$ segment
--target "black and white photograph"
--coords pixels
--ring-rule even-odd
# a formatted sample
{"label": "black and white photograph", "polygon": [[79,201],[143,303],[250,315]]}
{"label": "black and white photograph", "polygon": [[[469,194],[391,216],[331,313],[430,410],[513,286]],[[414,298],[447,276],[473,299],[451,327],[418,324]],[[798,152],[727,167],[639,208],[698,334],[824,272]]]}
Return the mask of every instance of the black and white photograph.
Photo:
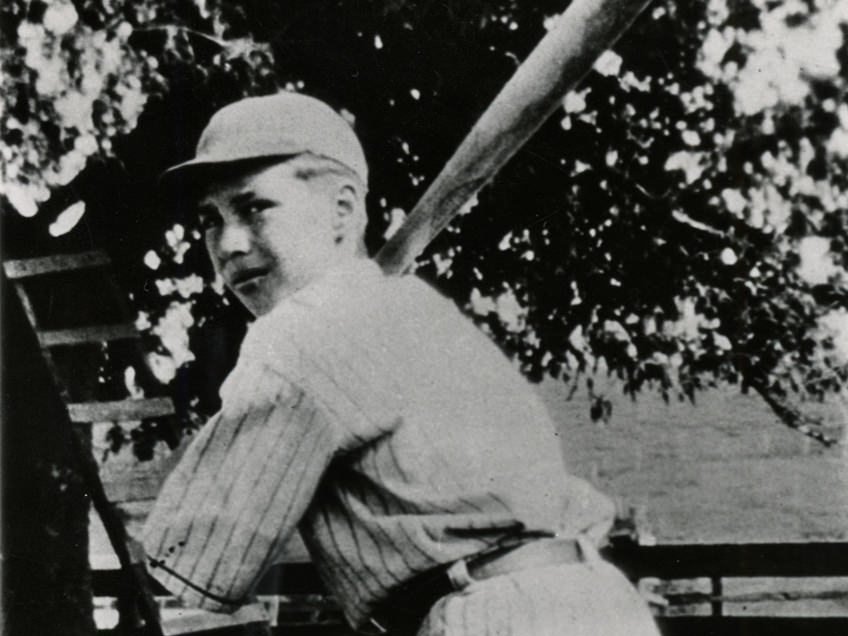
{"label": "black and white photograph", "polygon": [[14,636],[845,636],[848,622],[848,0],[6,0],[0,7],[0,255],[2,259],[0,445],[0,635]]}

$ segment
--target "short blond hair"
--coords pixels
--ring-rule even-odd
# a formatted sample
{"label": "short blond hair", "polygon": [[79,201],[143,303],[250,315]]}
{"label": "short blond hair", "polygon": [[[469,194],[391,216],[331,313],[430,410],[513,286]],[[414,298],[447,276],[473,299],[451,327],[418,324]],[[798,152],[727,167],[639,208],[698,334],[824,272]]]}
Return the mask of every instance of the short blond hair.
{"label": "short blond hair", "polygon": [[359,244],[359,250],[362,254],[366,254],[365,239],[366,227],[368,223],[368,217],[365,202],[367,188],[357,172],[339,161],[309,152],[305,152],[290,158],[286,163],[290,165],[291,174],[294,178],[308,182],[319,178],[332,177],[349,182],[353,185],[357,197],[358,211],[361,221]]}
{"label": "short blond hair", "polygon": [[357,172],[342,163],[330,158],[317,155],[310,152],[306,152],[297,155],[288,160],[292,168],[293,177],[306,181],[329,175],[339,176],[353,181],[361,198],[367,193],[367,186],[363,182]]}

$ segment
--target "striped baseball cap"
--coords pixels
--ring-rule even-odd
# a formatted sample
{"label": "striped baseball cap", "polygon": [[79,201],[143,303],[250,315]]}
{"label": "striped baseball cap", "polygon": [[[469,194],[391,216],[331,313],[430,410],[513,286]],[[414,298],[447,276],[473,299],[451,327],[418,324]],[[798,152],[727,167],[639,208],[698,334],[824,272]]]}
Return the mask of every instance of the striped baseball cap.
{"label": "striped baseball cap", "polygon": [[292,92],[283,92],[272,95],[246,98],[226,106],[215,113],[200,136],[194,158],[167,169],[162,175],[162,185],[167,187],[180,179],[196,180],[212,173],[219,174],[237,163],[287,157],[307,152],[336,161],[349,168],[367,185],[368,168],[362,147],[350,124],[326,103],[309,96]]}

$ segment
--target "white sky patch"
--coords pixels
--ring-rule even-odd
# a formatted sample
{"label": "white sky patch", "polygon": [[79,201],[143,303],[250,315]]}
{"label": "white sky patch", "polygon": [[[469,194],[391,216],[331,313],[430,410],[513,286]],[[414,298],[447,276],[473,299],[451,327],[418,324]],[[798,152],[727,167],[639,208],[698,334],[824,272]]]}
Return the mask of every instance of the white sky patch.
{"label": "white sky patch", "polygon": [[453,257],[449,254],[441,254],[435,253],[432,258],[436,271],[437,276],[442,276],[448,273],[453,263]]}
{"label": "white sky patch", "polygon": [[45,173],[45,180],[52,185],[67,185],[82,171],[86,164],[87,159],[85,154],[78,150],[74,149],[62,156],[59,161],[57,166]]}
{"label": "white sky patch", "polygon": [[722,73],[722,61],[725,55],[734,42],[735,38],[735,31],[731,28],[726,28],[722,30],[714,28],[709,31],[706,38],[699,53],[698,67],[707,75],[715,79],[721,77]]}
{"label": "white sky patch", "polygon": [[[707,100],[707,95],[713,93],[702,86],[697,86],[690,91],[681,93],[680,98],[687,113],[691,113],[711,108],[711,102]],[[706,121],[702,126],[705,128],[714,128],[714,122],[708,125]]]}
{"label": "white sky patch", "polygon": [[26,218],[32,218],[38,211],[38,205],[32,189],[16,183],[3,184],[3,192],[9,200],[12,205],[20,215]]}
{"label": "white sky patch", "polygon": [[203,290],[203,279],[199,275],[191,274],[190,276],[179,279],[175,279],[176,289],[177,292],[182,298],[187,299],[193,295],[201,293]]}
{"label": "white sky patch", "polygon": [[171,229],[166,231],[165,236],[168,245],[174,248],[177,246],[178,242],[184,238],[185,232],[184,227],[180,224],[175,224]]}
{"label": "white sky patch", "polygon": [[581,325],[577,325],[568,336],[568,341],[574,348],[582,351],[588,349],[588,344],[585,339],[582,326]]}
{"label": "white sky patch", "polygon": [[769,11],[763,11],[760,16],[761,29],[747,33],[740,30],[735,35],[750,52],[744,67],[740,69],[733,83],[736,110],[748,116],[782,104],[800,104],[810,92],[809,79],[824,80],[834,78],[839,74],[840,67],[836,54],[843,42],[840,24],[848,19],[848,0],[829,3],[801,24],[788,25],[789,18],[807,15],[806,5],[798,0],[790,0]]}
{"label": "white sky patch", "polygon": [[499,295],[495,301],[495,310],[501,322],[508,331],[513,332],[520,332],[525,328],[527,311],[519,302],[512,289],[508,289]]}
{"label": "white sky patch", "polygon": [[695,301],[691,298],[675,298],[675,303],[679,313],[679,318],[675,321],[666,321],[663,325],[663,330],[665,334],[675,337],[681,337],[690,341],[698,339],[700,333],[699,328],[701,324],[700,318],[696,312]]}
{"label": "white sky patch", "polygon": [[669,156],[664,166],[665,170],[669,171],[676,170],[683,170],[686,177],[687,184],[691,184],[699,178],[706,167],[706,163],[704,160],[704,153],[700,152],[680,151]]}
{"label": "white sky patch", "polygon": [[580,174],[591,169],[592,168],[591,164],[583,162],[579,160],[575,160],[573,172],[574,175]]}
{"label": "white sky patch", "polygon": [[78,201],[61,212],[53,223],[51,223],[48,229],[50,235],[54,237],[61,236],[69,232],[74,228],[84,215],[86,210],[86,206],[84,201]]}
{"label": "white sky patch", "polygon": [[603,326],[605,334],[620,342],[626,342],[630,341],[630,336],[627,330],[620,322],[612,320],[605,320]]}
{"label": "white sky patch", "polygon": [[798,249],[800,260],[798,271],[799,276],[809,284],[814,285],[827,283],[829,278],[840,271],[833,262],[830,252],[830,240],[824,237],[811,236],[803,238],[799,242]]}
{"label": "white sky patch", "polygon": [[[91,95],[96,93],[85,94],[81,92],[70,90],[53,101],[53,105],[57,115],[64,120],[66,126],[75,126],[80,130],[88,130],[92,123],[94,100]],[[94,151],[97,147],[97,143],[93,136],[87,135],[82,135],[74,142],[74,148],[85,154],[93,154],[85,151],[92,149],[92,140]]]}
{"label": "white sky patch", "polygon": [[840,123],[839,127],[835,128],[830,137],[827,144],[827,151],[842,158],[848,157],[848,105],[842,103],[837,110],[837,115]]}
{"label": "white sky patch", "polygon": [[730,351],[733,347],[731,341],[725,336],[721,334],[714,332],[712,335],[713,341],[716,347],[721,350],[726,351]]}
{"label": "white sky patch", "polygon": [[634,89],[643,92],[649,92],[651,84],[651,79],[649,76],[642,79],[637,78],[631,71],[627,71],[623,76],[621,80],[621,85],[627,89]]}
{"label": "white sky patch", "polygon": [[605,50],[598,58],[592,68],[603,76],[616,76],[620,71],[622,63],[622,58],[612,50]]}
{"label": "white sky patch", "polygon": [[841,127],[836,127],[828,140],[826,148],[827,148],[828,152],[841,158],[845,158],[848,157],[848,130]]}
{"label": "white sky patch", "polygon": [[647,336],[653,335],[657,332],[656,319],[652,316],[647,316],[642,319],[642,324],[643,334]]}
{"label": "white sky patch", "polygon": [[124,382],[129,394],[131,398],[135,399],[144,398],[144,391],[138,384],[136,380],[136,369],[132,366],[127,366],[124,371]]}
{"label": "white sky patch", "polygon": [[779,151],[777,156],[767,151],[762,154],[760,158],[760,163],[771,173],[773,182],[779,185],[785,184],[786,182],[795,180],[798,176],[798,167],[785,156],[784,153]]}
{"label": "white sky patch", "polygon": [[720,24],[727,20],[730,14],[727,4],[728,0],[708,0],[707,5],[707,13],[709,24]]}
{"label": "white sky patch", "polygon": [[747,222],[754,227],[769,226],[781,234],[788,226],[791,215],[791,203],[782,196],[778,189],[769,183],[762,187],[749,190],[750,202],[750,212]]}
{"label": "white sky patch", "polygon": [[572,299],[570,303],[571,306],[576,306],[582,304],[583,300],[580,294],[579,288],[576,281],[571,281],[570,285],[572,293]]}
{"label": "white sky patch", "polygon": [[161,264],[161,259],[158,255],[154,250],[149,250],[145,255],[143,261],[148,268],[152,270],[156,270]]}
{"label": "white sky patch", "polygon": [[567,93],[563,100],[563,107],[566,113],[578,113],[584,111],[586,107],[586,97],[591,89],[587,88],[582,91],[576,91],[572,90]]}
{"label": "white sky patch", "polygon": [[461,216],[469,213],[477,206],[479,202],[478,195],[474,194],[462,205],[457,214]]}
{"label": "white sky patch", "polygon": [[136,319],[134,324],[137,330],[142,331],[149,329],[152,325],[149,319],[149,313],[144,311],[139,311]]}
{"label": "white sky patch", "polygon": [[65,33],[75,26],[78,20],[78,15],[73,5],[69,2],[55,2],[45,10],[43,18],[44,25],[47,30],[57,35],[61,35]]}
{"label": "white sky patch", "polygon": [[406,218],[406,214],[403,209],[396,207],[391,209],[389,213],[390,217],[389,224],[383,234],[383,238],[387,240],[393,236],[400,228]]}
{"label": "white sky patch", "polygon": [[501,251],[505,251],[510,248],[511,244],[512,236],[512,231],[508,231],[501,240],[498,245],[498,249]]}
{"label": "white sky patch", "polygon": [[188,299],[193,295],[201,293],[204,286],[203,279],[198,275],[192,274],[184,278],[169,278],[157,279],[155,282],[159,294],[164,297],[176,293],[184,299]]}
{"label": "white sky patch", "polygon": [[174,378],[177,370],[177,366],[171,356],[164,355],[157,353],[152,353],[147,355],[147,362],[154,376],[161,382],[166,384]]}
{"label": "white sky patch", "polygon": [[826,314],[819,319],[819,325],[833,340],[835,350],[842,364],[848,363],[848,313],[843,307]]}
{"label": "white sky patch", "polygon": [[700,145],[701,141],[700,135],[695,131],[687,129],[683,131],[681,135],[682,139],[686,145],[693,147]]}
{"label": "white sky patch", "polygon": [[472,311],[476,314],[482,316],[486,316],[491,312],[495,311],[495,304],[492,298],[483,296],[479,289],[473,288],[470,295],[470,303]]}
{"label": "white sky patch", "polygon": [[163,279],[158,279],[154,282],[161,297],[168,296],[176,291],[176,284],[174,278],[165,278]]}
{"label": "white sky patch", "polygon": [[[191,303],[174,301],[170,305],[163,316],[151,331],[155,335],[159,336],[162,344],[167,351],[175,369],[190,361],[194,360],[194,356],[189,347],[189,337],[188,330],[194,323],[194,319],[191,313]],[[163,370],[168,367],[168,362],[160,360]]]}
{"label": "white sky patch", "polygon": [[165,232],[165,236],[166,242],[173,253],[173,261],[179,265],[183,262],[185,253],[190,249],[191,245],[185,238],[185,228],[180,224],[175,224],[171,229]]}
{"label": "white sky patch", "polygon": [[741,217],[746,205],[746,200],[739,190],[733,189],[725,189],[721,191],[721,196],[726,208],[735,215]]}

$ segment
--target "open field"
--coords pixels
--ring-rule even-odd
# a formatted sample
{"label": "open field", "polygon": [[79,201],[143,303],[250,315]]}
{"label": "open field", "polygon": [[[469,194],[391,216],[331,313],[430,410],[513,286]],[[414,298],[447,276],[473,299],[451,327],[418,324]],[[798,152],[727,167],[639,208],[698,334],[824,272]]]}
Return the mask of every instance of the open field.
{"label": "open field", "polygon": [[[657,542],[740,542],[826,540],[848,539],[848,453],[843,445],[828,448],[782,425],[757,395],[742,395],[734,387],[702,393],[697,406],[676,402],[667,405],[656,395],[646,394],[634,403],[611,384],[607,394],[613,402],[613,416],[608,424],[591,423],[584,391],[579,390],[570,402],[560,384],[549,381],[539,387],[560,428],[563,451],[571,470],[582,475],[619,500],[624,508],[635,506],[643,510]],[[834,407],[824,411],[839,435],[841,409]]]}

